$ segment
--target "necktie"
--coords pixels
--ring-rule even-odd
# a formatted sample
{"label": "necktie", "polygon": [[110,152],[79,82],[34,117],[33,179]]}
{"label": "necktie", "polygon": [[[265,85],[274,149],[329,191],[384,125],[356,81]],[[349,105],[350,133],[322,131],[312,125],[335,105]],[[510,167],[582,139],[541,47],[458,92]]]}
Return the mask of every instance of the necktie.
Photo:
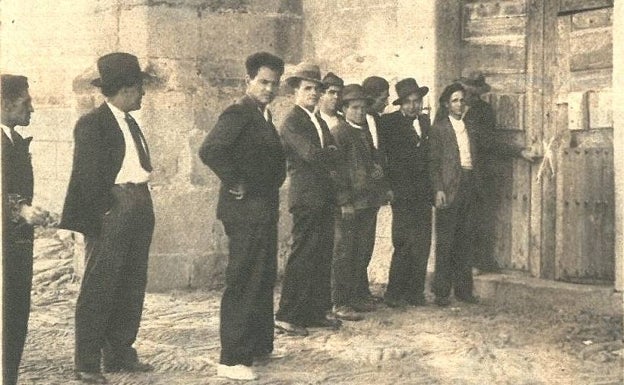
{"label": "necktie", "polygon": [[146,171],[151,172],[152,168],[150,160],[149,151],[147,147],[147,143],[138,125],[129,113],[125,113],[125,119],[128,125],[131,135],[133,139],[139,156],[139,160],[141,165]]}

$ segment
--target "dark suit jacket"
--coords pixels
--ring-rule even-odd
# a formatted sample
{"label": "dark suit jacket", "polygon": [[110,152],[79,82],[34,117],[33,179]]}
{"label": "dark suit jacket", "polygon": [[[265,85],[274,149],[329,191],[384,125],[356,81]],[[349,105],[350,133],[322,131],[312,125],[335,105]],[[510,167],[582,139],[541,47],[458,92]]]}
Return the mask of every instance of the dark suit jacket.
{"label": "dark suit jacket", "polygon": [[[446,196],[448,206],[452,205],[458,192],[462,170],[460,162],[460,157],[458,144],[454,131],[448,116],[435,123],[430,131],[429,137],[430,147],[430,169],[433,192],[434,195],[439,191],[443,191]],[[469,124],[465,123],[469,138],[470,144],[471,157],[473,160],[473,174],[476,180],[477,186],[479,185],[479,175],[478,162],[474,161],[479,158],[475,138],[475,133],[473,128]]]}
{"label": "dark suit jacket", "polygon": [[355,209],[378,208],[384,203],[386,193],[389,188],[386,178],[382,173],[379,177],[374,176],[376,168],[381,167],[383,163],[381,152],[370,145],[364,130],[352,126],[345,121],[341,121],[336,127],[332,128],[331,132],[335,139],[338,146],[338,161],[337,202],[338,206],[353,205]]}
{"label": "dark suit jacket", "polygon": [[[241,100],[230,106],[221,114],[214,128],[206,138],[199,151],[200,159],[214,171],[221,181],[221,185],[217,210],[217,217],[224,222],[245,222],[260,223],[278,220],[279,200],[279,189],[285,178],[285,160],[279,137],[273,124],[266,121],[257,104],[246,95]],[[241,183],[246,187],[246,196],[239,201],[227,190]]]}
{"label": "dark suit jacket", "polygon": [[412,125],[413,120],[403,115],[400,111],[382,115],[380,124],[382,128],[380,133],[384,144],[382,148],[386,159],[386,174],[393,192],[395,201],[430,201],[432,196],[429,169],[429,142],[430,120],[428,115],[420,115],[419,120],[422,134],[419,139]]}
{"label": "dark suit jacket", "polygon": [[322,149],[317,130],[309,116],[300,106],[294,106],[287,115],[280,128],[280,132],[288,164],[288,173],[290,178],[289,197],[289,206],[291,210],[298,207],[321,207],[334,202],[335,196],[334,182],[330,173],[336,170],[336,151],[332,151],[329,147],[331,145],[335,146],[335,142],[324,120],[317,116],[323,133],[324,146]]}
{"label": "dark suit jacket", "polygon": [[18,134],[15,139],[14,145],[2,130],[1,136],[2,156],[2,183],[3,223],[3,240],[9,240],[13,241],[22,240],[27,240],[32,241],[32,226],[26,224],[26,222],[17,214],[17,210],[21,202],[31,204],[33,193],[33,172],[29,150],[29,146],[32,139],[31,137],[24,139]]}
{"label": "dark suit jacket", "polygon": [[97,234],[101,228],[103,214],[110,210],[113,204],[113,198],[111,189],[121,168],[125,153],[125,142],[120,128],[113,114],[107,104],[103,102],[101,106],[81,117],[76,124],[74,131],[74,147],[73,166],[63,211],[60,227],[90,235]]}

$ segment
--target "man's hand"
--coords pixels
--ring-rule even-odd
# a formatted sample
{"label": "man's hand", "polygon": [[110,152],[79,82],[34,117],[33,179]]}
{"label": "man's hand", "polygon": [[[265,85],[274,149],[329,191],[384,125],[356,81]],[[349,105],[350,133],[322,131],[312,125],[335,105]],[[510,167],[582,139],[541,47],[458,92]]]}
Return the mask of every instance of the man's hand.
{"label": "man's hand", "polygon": [[527,147],[522,150],[520,154],[522,158],[529,162],[533,163],[534,162],[539,158],[539,155],[536,150],[532,147]]}
{"label": "man's hand", "polygon": [[244,185],[245,184],[240,183],[235,186],[229,189],[228,192],[234,196],[236,200],[243,200],[246,194],[246,189]]}
{"label": "man's hand", "polygon": [[28,224],[33,225],[45,225],[50,215],[49,212],[42,209],[40,207],[27,205],[28,204],[23,204],[20,209],[20,215]]}
{"label": "man's hand", "polygon": [[343,205],[345,206],[341,206],[341,210],[342,220],[349,221],[349,220],[353,220],[355,215],[355,210],[353,206],[354,205]]}
{"label": "man's hand", "polygon": [[444,191],[437,191],[435,199],[435,207],[438,208],[446,208],[447,206],[447,200]]}

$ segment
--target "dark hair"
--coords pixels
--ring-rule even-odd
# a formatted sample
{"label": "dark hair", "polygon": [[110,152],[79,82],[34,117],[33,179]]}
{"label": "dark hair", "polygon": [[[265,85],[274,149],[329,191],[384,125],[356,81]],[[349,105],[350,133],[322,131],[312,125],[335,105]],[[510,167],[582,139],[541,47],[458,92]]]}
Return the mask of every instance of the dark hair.
{"label": "dark hair", "polygon": [[143,81],[141,80],[138,81],[140,82],[128,80],[124,81],[120,79],[119,81],[106,84],[102,84],[101,89],[101,93],[106,97],[112,97],[116,95],[122,88],[126,87],[130,87],[135,85]]}
{"label": "dark hair", "polygon": [[20,97],[24,90],[28,90],[28,81],[27,77],[19,75],[1,74],[1,96],[3,100],[11,101],[15,101]]}
{"label": "dark hair", "polygon": [[449,100],[453,93],[460,91],[464,91],[465,93],[465,88],[459,83],[454,83],[449,85],[444,89],[439,98],[439,103],[438,110],[436,113],[434,120],[434,124],[439,122],[447,117],[449,113],[448,108],[444,105],[449,102]]}
{"label": "dark hair", "polygon": [[251,79],[255,78],[258,72],[261,67],[267,67],[274,71],[278,72],[280,76],[284,73],[284,63],[282,59],[274,55],[267,52],[259,52],[249,56],[246,60],[245,65],[247,74]]}

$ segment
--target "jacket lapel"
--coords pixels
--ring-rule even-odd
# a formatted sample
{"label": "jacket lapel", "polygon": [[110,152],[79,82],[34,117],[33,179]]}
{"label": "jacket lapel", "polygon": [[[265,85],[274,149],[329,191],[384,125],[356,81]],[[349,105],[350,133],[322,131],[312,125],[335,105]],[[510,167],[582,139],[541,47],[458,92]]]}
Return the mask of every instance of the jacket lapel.
{"label": "jacket lapel", "polygon": [[117,174],[121,168],[125,154],[125,141],[119,125],[114,115],[106,103],[103,103],[98,109],[98,111],[102,125],[103,133],[103,143],[108,146],[110,157],[111,155],[111,164],[113,172]]}

